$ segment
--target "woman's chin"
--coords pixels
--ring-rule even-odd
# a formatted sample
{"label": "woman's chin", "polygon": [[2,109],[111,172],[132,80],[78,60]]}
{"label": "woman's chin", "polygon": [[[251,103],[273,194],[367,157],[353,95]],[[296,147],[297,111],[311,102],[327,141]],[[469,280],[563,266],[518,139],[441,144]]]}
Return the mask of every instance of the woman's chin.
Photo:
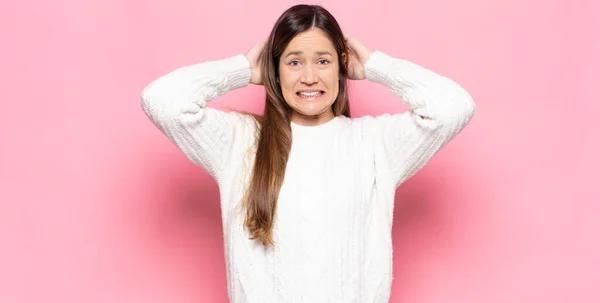
{"label": "woman's chin", "polygon": [[308,118],[317,118],[322,116],[329,115],[331,110],[331,105],[327,105],[323,106],[324,105],[317,106],[315,103],[314,106],[304,106],[294,107],[293,109],[296,114],[296,115]]}
{"label": "woman's chin", "polygon": [[330,110],[331,112],[332,101],[326,98],[304,99],[295,95],[288,97],[292,97],[292,102],[287,102],[294,111],[296,115],[305,117],[310,118],[317,118],[324,115],[329,115]]}

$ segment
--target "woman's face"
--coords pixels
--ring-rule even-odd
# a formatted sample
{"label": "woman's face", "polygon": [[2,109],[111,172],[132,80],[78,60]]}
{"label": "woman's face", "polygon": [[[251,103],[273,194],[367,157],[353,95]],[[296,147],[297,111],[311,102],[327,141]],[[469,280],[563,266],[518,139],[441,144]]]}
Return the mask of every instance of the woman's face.
{"label": "woman's face", "polygon": [[279,68],[279,80],[282,92],[286,102],[293,110],[291,120],[297,124],[306,125],[316,125],[324,123],[334,118],[332,106],[337,97],[339,89],[339,72],[338,55],[332,43],[321,29],[314,28],[297,35],[290,42],[280,57]]}

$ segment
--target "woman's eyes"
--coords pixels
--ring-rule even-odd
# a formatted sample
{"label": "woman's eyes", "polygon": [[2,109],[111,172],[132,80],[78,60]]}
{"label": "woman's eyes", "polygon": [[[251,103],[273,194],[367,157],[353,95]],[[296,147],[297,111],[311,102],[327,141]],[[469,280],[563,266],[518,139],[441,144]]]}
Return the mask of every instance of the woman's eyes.
{"label": "woman's eyes", "polygon": [[[329,61],[325,59],[320,59],[322,60],[318,60],[317,62],[322,65],[326,65],[330,62]],[[298,66],[299,63],[300,65],[300,61],[296,60],[294,60],[289,63],[292,66]]]}

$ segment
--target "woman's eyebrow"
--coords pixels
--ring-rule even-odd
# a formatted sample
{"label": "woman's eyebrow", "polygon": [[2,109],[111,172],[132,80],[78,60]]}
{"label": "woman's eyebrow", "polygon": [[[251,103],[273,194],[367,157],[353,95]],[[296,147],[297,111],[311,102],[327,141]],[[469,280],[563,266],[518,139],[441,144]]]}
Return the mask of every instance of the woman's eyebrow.
{"label": "woman's eyebrow", "polygon": [[[303,53],[303,51],[292,51],[285,55],[285,57],[287,57],[293,55],[302,55]],[[317,51],[314,53],[320,56],[325,55],[334,56],[328,51]]]}

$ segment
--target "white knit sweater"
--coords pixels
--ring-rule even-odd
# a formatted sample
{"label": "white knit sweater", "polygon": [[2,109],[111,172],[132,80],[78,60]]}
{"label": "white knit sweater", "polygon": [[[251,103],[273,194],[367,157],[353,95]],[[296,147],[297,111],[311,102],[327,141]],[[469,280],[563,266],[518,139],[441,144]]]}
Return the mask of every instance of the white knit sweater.
{"label": "white knit sweater", "polygon": [[395,189],[427,163],[437,152],[466,126],[474,114],[475,106],[469,93],[453,81],[408,61],[395,58],[375,50],[365,64],[366,79],[385,85],[411,109],[401,114],[388,114],[349,119],[341,115],[320,126],[303,126],[292,123],[292,146],[279,198],[274,231],[275,248],[266,248],[251,239],[243,226],[243,214],[240,210],[239,203],[249,181],[255,147],[255,125],[251,117],[239,113],[222,111],[205,106],[205,102],[214,100],[221,95],[249,84],[251,72],[249,62],[243,55],[181,67],[153,81],[142,91],[142,108],[154,124],[193,162],[203,168],[217,181],[220,191],[229,300],[236,303],[331,302],[389,302],[392,277],[392,220]]}

